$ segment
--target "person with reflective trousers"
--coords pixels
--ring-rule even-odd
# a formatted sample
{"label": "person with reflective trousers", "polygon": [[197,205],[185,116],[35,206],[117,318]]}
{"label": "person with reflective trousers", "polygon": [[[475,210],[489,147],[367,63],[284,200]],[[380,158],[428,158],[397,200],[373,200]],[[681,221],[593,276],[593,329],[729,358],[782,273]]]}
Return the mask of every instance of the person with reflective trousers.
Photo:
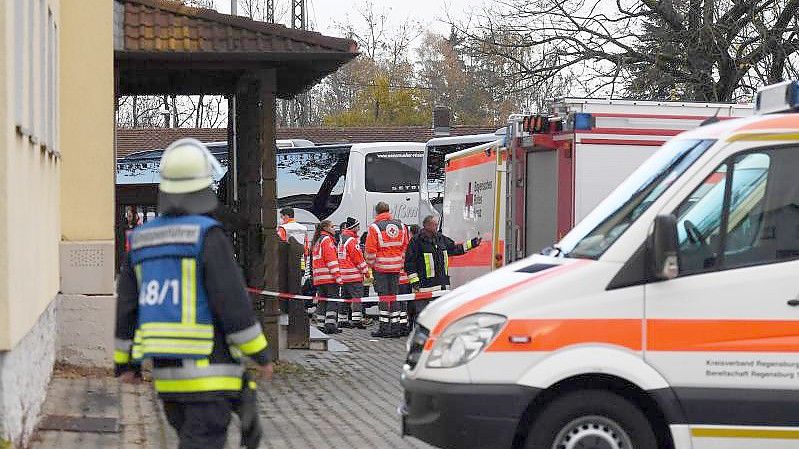
{"label": "person with reflective trousers", "polygon": [[[409,335],[412,329],[415,319],[416,312],[415,307],[415,301],[408,301],[403,302],[405,314],[405,327],[404,334]],[[400,286],[399,290],[400,294],[409,294],[413,292],[413,287],[410,283],[410,279],[404,267],[400,279]],[[408,238],[409,242],[412,241],[413,237],[417,235],[419,231],[419,226],[414,224],[407,226]],[[405,282],[402,281],[404,276]]]}
{"label": "person with reflective trousers", "polygon": [[213,171],[219,165],[203,144],[193,139],[180,139],[165,150],[161,160],[158,206],[160,216],[136,228],[130,235],[130,248],[119,275],[114,359],[116,375],[124,382],[138,382],[142,359],[152,359],[154,387],[162,401],[168,422],[178,433],[180,449],[224,448],[231,412],[236,411],[242,417],[243,447],[257,447],[260,436],[251,383],[243,365],[243,356],[256,362],[262,375],[270,378],[272,370],[266,339],[253,311],[241,271],[234,259],[231,245],[219,222],[207,216],[217,208],[217,199],[211,188]]}
{"label": "person with reflective trousers", "polygon": [[[366,261],[373,268],[374,287],[378,295],[398,295],[399,275],[403,268],[404,255],[408,242],[406,228],[402,222],[393,218],[389,210],[388,204],[380,201],[375,208],[376,213],[375,222],[369,227],[366,243]],[[402,330],[400,326],[400,310],[397,301],[379,301],[379,329],[371,335],[375,337],[398,337],[402,335]]]}
{"label": "person with reflective trousers", "polygon": [[[363,292],[363,280],[369,276],[369,269],[359,245],[358,235],[360,224],[356,218],[348,217],[346,222],[340,224],[341,235],[338,250],[339,261],[343,283],[341,287],[341,297],[345,299],[360,298]],[[363,308],[361,302],[340,303],[338,327],[353,327],[363,329]]]}
{"label": "person with reflective trousers", "polygon": [[[339,287],[343,282],[339,266],[338,253],[334,236],[334,229],[331,220],[324,220],[317,224],[316,230],[312,240],[312,273],[313,283],[317,288],[317,296],[324,298],[339,298]],[[340,332],[337,326],[339,302],[320,300],[316,307],[317,323],[322,331],[329,335]]]}
{"label": "person with reflective trousers", "polygon": [[[406,336],[410,334],[411,329],[411,325],[409,320],[410,316],[410,301],[399,301],[397,305],[399,312],[399,331],[401,336]],[[412,287],[410,283],[410,279],[404,268],[399,272],[399,281],[398,294],[402,295],[412,293]],[[415,233],[412,230],[412,226],[406,226],[407,238],[409,242]],[[414,225],[418,231],[418,226]]]}
{"label": "person with reflective trousers", "polygon": [[[449,286],[449,277],[448,273],[449,257],[461,255],[479,246],[482,238],[476,237],[461,244],[456,243],[450,238],[444,235],[438,230],[439,222],[434,216],[426,216],[423,221],[422,227],[417,234],[411,239],[405,254],[405,269],[408,273],[409,279],[414,291],[428,292],[442,290],[446,290]],[[413,307],[414,311],[413,316],[417,316],[426,306],[429,301],[425,300],[414,301]]]}

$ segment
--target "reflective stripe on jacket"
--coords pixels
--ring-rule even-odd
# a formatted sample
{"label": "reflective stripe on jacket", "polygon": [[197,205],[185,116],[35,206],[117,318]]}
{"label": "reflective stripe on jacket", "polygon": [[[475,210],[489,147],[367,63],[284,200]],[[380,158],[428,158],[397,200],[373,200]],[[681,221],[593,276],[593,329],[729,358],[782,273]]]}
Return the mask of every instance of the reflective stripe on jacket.
{"label": "reflective stripe on jacket", "polygon": [[368,266],[360,249],[357,239],[352,231],[345,230],[342,233],[341,241],[338,247],[338,255],[342,281],[345,283],[359,283],[363,282],[363,278],[368,274]]}
{"label": "reflective stripe on jacket", "polygon": [[374,223],[369,228],[366,243],[366,260],[375,271],[385,273],[400,273],[403,267],[405,250],[408,244],[407,230],[399,220],[394,220],[389,212],[377,215]]}
{"label": "reflective stripe on jacket", "polygon": [[138,228],[131,233],[131,249],[130,256],[139,286],[139,305],[137,333],[140,340],[134,351],[138,358],[198,359],[207,357],[212,352],[214,331],[207,294],[204,286],[202,269],[198,270],[198,263],[206,231],[220,224],[214,220],[205,216],[191,215],[179,217],[159,217]]}
{"label": "reflective stripe on jacket", "polygon": [[144,358],[152,359],[154,386],[161,396],[173,400],[210,400],[222,396],[233,398],[238,397],[241,387],[241,356],[247,356],[261,365],[269,362],[266,339],[252,309],[239,268],[234,259],[228,238],[217,222],[202,216],[167,216],[160,217],[137,229],[131,240],[131,249],[119,275],[114,360],[116,374],[136,369]]}
{"label": "reflective stripe on jacket", "polygon": [[469,249],[463,244],[457,244],[451,239],[440,233],[431,234],[423,230],[410,241],[407,251],[404,267],[407,272],[411,283],[419,283],[420,288],[426,290],[437,287],[444,287],[450,284],[448,272],[450,256],[462,255]]}
{"label": "reflective stripe on jacket", "polygon": [[313,285],[336,284],[340,284],[342,281],[337,252],[333,236],[327,232],[323,232],[322,236],[313,247],[312,254]]}

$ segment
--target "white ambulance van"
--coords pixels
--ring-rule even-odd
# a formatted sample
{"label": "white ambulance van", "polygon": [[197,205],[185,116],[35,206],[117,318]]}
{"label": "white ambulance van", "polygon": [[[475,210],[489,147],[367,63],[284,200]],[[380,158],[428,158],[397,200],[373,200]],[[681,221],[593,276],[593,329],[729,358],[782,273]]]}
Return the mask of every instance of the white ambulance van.
{"label": "white ambulance van", "polygon": [[482,238],[481,244],[464,255],[449,257],[447,268],[451,286],[460,286],[504,264],[505,258],[506,211],[507,171],[503,168],[508,154],[503,145],[503,139],[494,141],[445,155],[444,169],[446,181],[442,204],[442,233],[456,241],[466,241],[478,236]]}
{"label": "white ambulance van", "polygon": [[444,448],[611,449],[793,449],[799,447],[799,115],[799,91],[799,82],[788,82],[759,91],[755,116],[705,125],[672,138],[567,234],[552,253],[525,258],[477,279],[430,304],[420,316],[410,340],[402,378],[405,394],[401,411],[403,433]]}

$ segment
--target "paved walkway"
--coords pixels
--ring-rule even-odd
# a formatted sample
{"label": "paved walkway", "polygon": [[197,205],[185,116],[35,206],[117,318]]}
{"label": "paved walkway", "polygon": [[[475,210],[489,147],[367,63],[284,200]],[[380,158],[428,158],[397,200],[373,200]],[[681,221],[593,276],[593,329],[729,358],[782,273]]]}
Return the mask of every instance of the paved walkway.
{"label": "paved walkway", "polygon": [[[266,435],[260,447],[279,449],[305,448],[314,449],[380,449],[431,448],[416,439],[400,437],[397,410],[402,395],[399,378],[404,352],[404,339],[374,340],[364,330],[345,330],[337,339],[350,348],[349,352],[286,351],[283,358],[290,362],[280,367],[272,382],[261,384],[259,408]],[[120,424],[119,432],[106,434],[88,432],[38,431],[31,449],[60,448],[64,449],[125,448],[177,448],[174,432],[168,427],[150,385],[121,385],[110,377],[66,375],[55,378],[50,387],[44,414],[80,417],[117,418]],[[228,448],[235,448],[239,434],[234,424],[230,427]]]}

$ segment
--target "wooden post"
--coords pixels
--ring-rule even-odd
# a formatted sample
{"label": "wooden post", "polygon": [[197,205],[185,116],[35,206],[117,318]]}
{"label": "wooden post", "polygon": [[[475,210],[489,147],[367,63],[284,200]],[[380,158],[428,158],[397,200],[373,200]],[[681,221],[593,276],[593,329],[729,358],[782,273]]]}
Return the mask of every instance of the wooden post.
{"label": "wooden post", "polygon": [[[236,95],[236,118],[238,159],[239,211],[246,219],[247,227],[239,238],[246,281],[250,287],[277,290],[276,184],[275,149],[275,90],[276,78],[274,69],[246,73],[238,83]],[[255,302],[256,310],[272,349],[273,357],[277,358],[279,349],[278,330],[279,306],[275,298],[256,297]]]}
{"label": "wooden post", "polygon": [[[261,210],[264,234],[263,245],[263,253],[264,263],[262,267],[267,289],[277,290],[278,270],[278,244],[279,240],[276,229],[277,223],[276,146],[276,99],[275,95],[277,79],[275,69],[258,71],[259,83],[261,87],[259,101],[260,118],[258,127],[261,159],[261,184],[263,189]],[[273,345],[273,355],[277,361],[279,354],[279,324],[280,310],[277,298],[272,298],[264,303],[262,322],[266,333]]]}
{"label": "wooden post", "polygon": [[[292,238],[287,242],[279,242],[279,251],[280,291],[288,293],[297,294],[301,293],[302,272],[300,264],[304,254],[304,246]],[[294,349],[309,349],[309,320],[304,301],[294,300],[286,300],[281,307],[288,315],[289,322],[287,332],[287,348]]]}

